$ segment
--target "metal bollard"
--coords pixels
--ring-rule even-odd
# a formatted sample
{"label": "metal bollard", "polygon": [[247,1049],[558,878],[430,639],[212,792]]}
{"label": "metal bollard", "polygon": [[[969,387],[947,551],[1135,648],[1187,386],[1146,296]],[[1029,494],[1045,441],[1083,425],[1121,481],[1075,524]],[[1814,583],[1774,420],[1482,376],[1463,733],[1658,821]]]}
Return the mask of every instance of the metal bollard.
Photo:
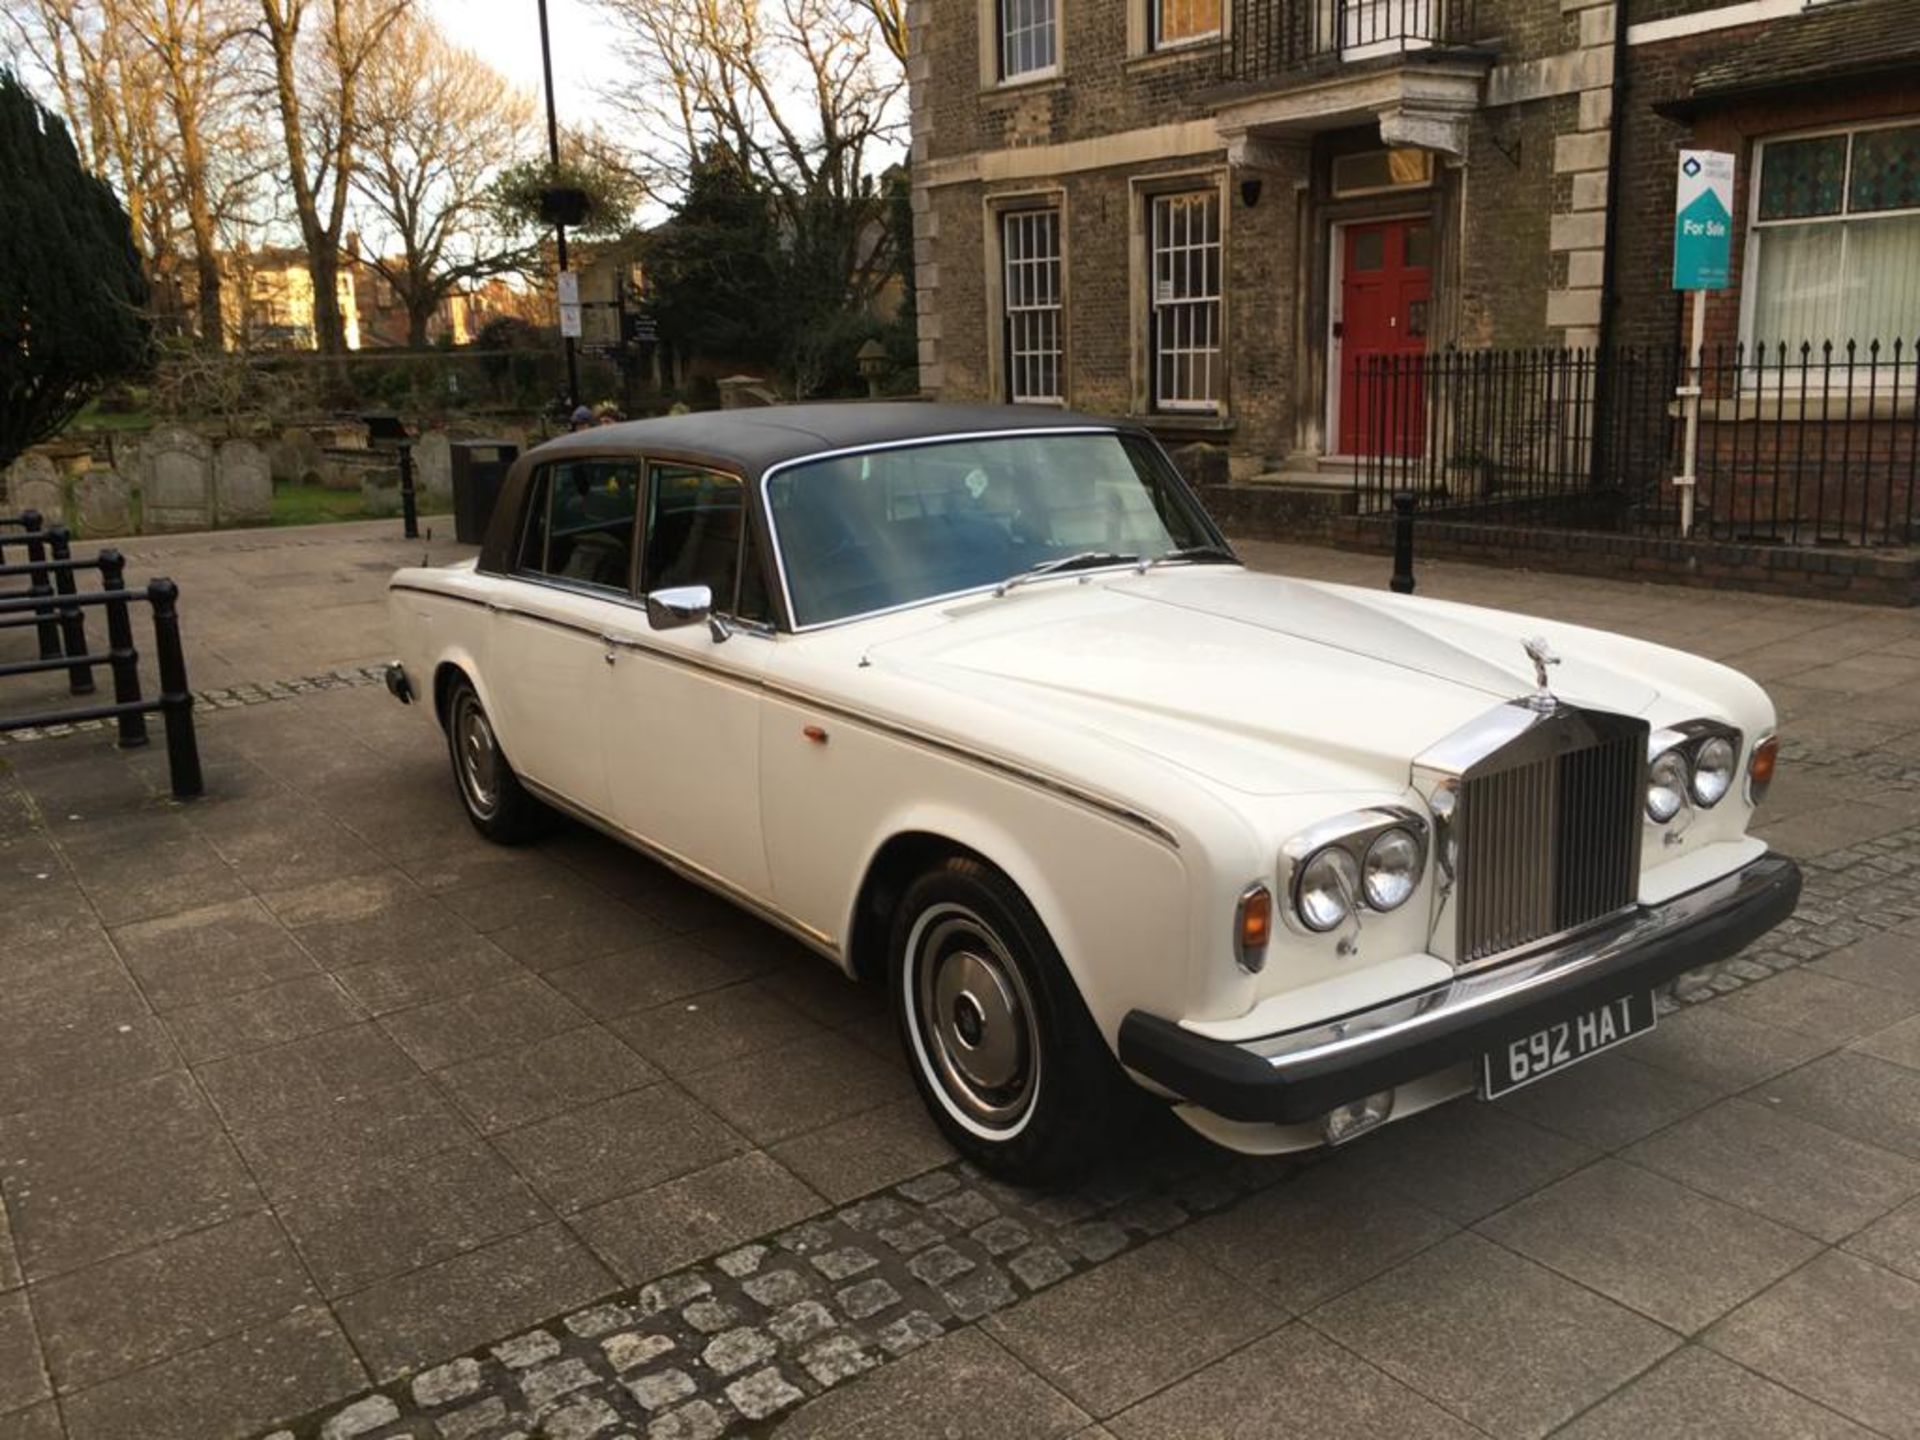
{"label": "metal bollard", "polygon": [[400,475],[400,493],[403,521],[403,539],[419,539],[417,501],[415,486],[415,477],[410,445],[402,442],[398,448],[398,455]]}
{"label": "metal bollard", "polygon": [[[44,572],[38,572],[31,578],[28,594],[36,599],[47,599],[48,605],[36,607],[39,658],[45,660],[58,658],[61,652],[59,628],[51,600],[53,589]],[[27,510],[22,516],[28,560],[32,564],[43,564],[47,559],[43,518],[37,510]]]}
{"label": "metal bollard", "polygon": [[[86,663],[88,655],[84,611],[71,601],[77,590],[74,574],[71,568],[62,568],[54,572],[53,583],[62,603],[59,607],[59,622],[64,652],[68,659],[78,661],[69,670],[69,690],[74,695],[92,694],[95,688],[91,663]],[[56,525],[48,532],[51,557],[56,562],[71,561],[70,533],[66,527]]]}
{"label": "metal bollard", "polygon": [[[137,704],[141,699],[138,660],[124,580],[125,559],[116,549],[106,549],[99,556],[103,590],[111,597],[105,605],[109,648],[109,661],[116,704]],[[144,713],[126,713],[118,717],[120,748],[134,748],[146,745],[149,739]]]}
{"label": "metal bollard", "polygon": [[201,795],[204,787],[192,717],[193,698],[188,686],[177,611],[178,586],[168,578],[157,578],[149,582],[147,593],[153,612],[157,666],[161,690],[159,704],[164,722],[172,793],[178,800]]}
{"label": "metal bollard", "polygon": [[1394,513],[1394,567],[1389,589],[1398,594],[1412,594],[1415,588],[1413,569],[1413,541],[1415,497],[1411,492],[1402,491],[1395,494],[1392,501]]}

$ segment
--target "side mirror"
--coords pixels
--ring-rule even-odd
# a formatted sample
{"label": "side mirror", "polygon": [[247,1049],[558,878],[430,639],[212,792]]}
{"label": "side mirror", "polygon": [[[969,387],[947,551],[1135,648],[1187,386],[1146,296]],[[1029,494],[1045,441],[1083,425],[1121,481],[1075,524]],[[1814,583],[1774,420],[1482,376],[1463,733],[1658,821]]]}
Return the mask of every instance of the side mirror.
{"label": "side mirror", "polygon": [[704,623],[716,643],[729,638],[731,631],[726,622],[712,613],[713,600],[711,587],[704,585],[689,585],[661,589],[651,592],[645,597],[646,610],[650,628],[657,630],[673,629]]}

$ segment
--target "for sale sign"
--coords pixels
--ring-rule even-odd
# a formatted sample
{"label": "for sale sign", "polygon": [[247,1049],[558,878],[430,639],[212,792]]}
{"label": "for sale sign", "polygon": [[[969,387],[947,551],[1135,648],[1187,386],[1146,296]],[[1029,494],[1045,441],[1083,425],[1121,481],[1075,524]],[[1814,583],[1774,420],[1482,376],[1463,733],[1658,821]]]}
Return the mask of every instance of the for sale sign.
{"label": "for sale sign", "polygon": [[1683,150],[1679,156],[1674,244],[1674,289],[1679,290],[1722,290],[1729,287],[1731,250],[1734,156],[1723,152]]}

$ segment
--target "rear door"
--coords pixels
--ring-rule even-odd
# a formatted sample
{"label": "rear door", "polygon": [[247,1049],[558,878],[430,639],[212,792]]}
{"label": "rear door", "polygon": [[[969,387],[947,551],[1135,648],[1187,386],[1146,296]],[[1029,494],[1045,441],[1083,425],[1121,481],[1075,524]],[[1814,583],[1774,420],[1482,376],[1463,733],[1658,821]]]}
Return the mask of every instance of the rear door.
{"label": "rear door", "polygon": [[635,458],[597,457],[551,463],[535,473],[517,552],[514,582],[505,588],[496,617],[489,678],[496,725],[504,751],[519,774],[575,805],[603,815],[608,807],[601,729],[610,694],[613,647],[607,637],[630,627],[633,613],[631,587],[642,464]]}

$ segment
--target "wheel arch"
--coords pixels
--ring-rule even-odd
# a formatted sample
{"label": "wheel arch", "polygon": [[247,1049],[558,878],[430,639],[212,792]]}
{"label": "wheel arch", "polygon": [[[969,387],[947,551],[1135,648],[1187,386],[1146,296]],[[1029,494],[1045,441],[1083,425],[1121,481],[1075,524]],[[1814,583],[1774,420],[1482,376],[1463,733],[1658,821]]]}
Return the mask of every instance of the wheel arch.
{"label": "wheel arch", "polygon": [[902,815],[886,826],[870,850],[851,904],[845,928],[847,969],[864,982],[885,979],[889,936],[895,904],[912,880],[946,856],[969,857],[1001,874],[1020,894],[1041,922],[1083,998],[1090,1001],[1078,956],[1077,931],[1069,924],[1065,907],[1037,856],[1017,836],[985,819],[940,807]]}

